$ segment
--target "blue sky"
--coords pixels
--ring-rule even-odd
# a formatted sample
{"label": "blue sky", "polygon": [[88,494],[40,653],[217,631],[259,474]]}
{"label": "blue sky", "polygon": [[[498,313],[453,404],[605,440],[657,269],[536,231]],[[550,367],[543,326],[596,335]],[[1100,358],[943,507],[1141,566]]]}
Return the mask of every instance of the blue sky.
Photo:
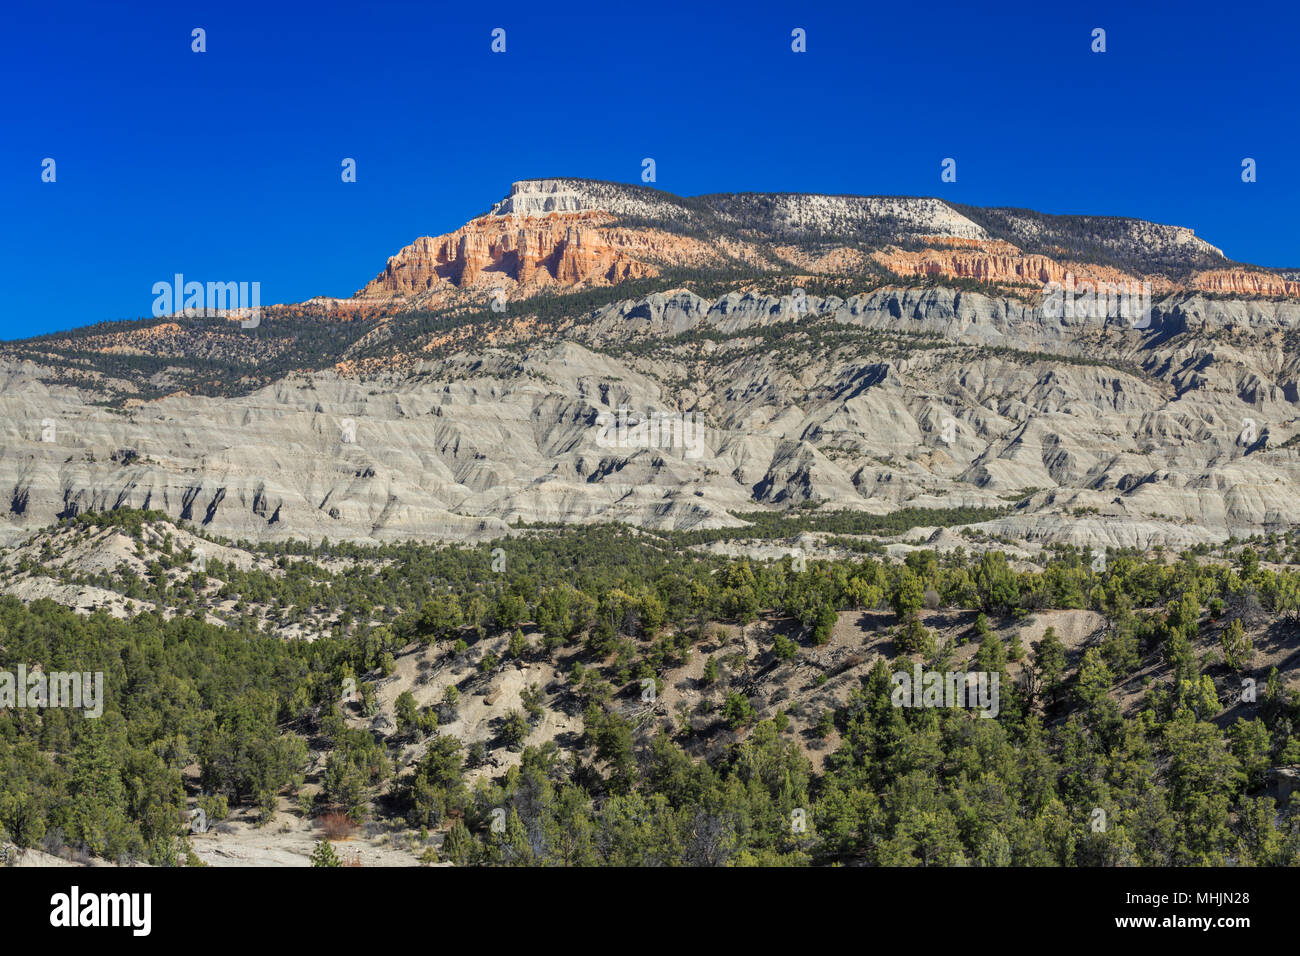
{"label": "blue sky", "polygon": [[[1190,226],[1233,258],[1265,265],[1300,267],[1300,135],[1296,121],[1300,8],[1297,4],[1121,3],[797,3],[447,4],[434,2],[194,3],[10,4],[0,36],[0,276],[4,281],[0,337],[11,338],[150,312],[153,284],[178,272],[198,281],[261,281],[263,303],[349,295],[380,271],[389,255],[418,236],[449,231],[490,206],[518,178],[569,175],[638,183],[643,156],[656,159],[659,188],[686,195],[730,190],[930,195],[981,205],[1015,205],[1049,212],[1127,215]],[[940,161],[957,159],[957,183],[940,182]],[[1258,182],[1241,183],[1242,158],[1258,161]],[[358,182],[341,182],[342,158],[357,159]],[[790,32],[806,29],[808,53],[791,53]],[[494,27],[506,28],[507,53],[489,51]],[[1107,53],[1089,50],[1094,27],[1107,29]],[[43,158],[56,159],[57,182],[40,182]],[[194,27],[206,29],[207,53],[190,51]]]}

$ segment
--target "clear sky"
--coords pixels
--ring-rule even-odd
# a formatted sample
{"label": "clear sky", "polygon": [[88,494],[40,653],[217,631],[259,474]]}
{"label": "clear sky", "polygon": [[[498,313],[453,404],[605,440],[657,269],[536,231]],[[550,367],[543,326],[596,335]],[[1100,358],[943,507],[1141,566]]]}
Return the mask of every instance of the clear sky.
{"label": "clear sky", "polygon": [[[263,304],[351,294],[381,270],[387,257],[418,236],[449,231],[488,208],[516,179],[566,175],[639,183],[643,157],[656,159],[658,188],[685,195],[729,191],[783,191],[936,196],[973,204],[1022,206],[1048,212],[1126,215],[1189,226],[1237,260],[1300,268],[1299,4],[998,2],[691,3],[337,2],[66,2],[8,3],[0,41],[0,302],[0,338],[150,314],[153,284],[179,273],[200,281],[260,281]],[[939,181],[943,158],[957,159],[957,183]],[[1240,181],[1244,157],[1257,160],[1258,182]],[[791,52],[791,30],[806,29],[807,53]],[[506,53],[491,53],[491,30],[506,29]],[[357,183],[340,179],[344,157],[357,161]],[[206,53],[190,50],[195,27],[206,30]],[[1104,55],[1090,50],[1096,27],[1107,30]],[[56,182],[42,182],[42,160],[55,159]]]}

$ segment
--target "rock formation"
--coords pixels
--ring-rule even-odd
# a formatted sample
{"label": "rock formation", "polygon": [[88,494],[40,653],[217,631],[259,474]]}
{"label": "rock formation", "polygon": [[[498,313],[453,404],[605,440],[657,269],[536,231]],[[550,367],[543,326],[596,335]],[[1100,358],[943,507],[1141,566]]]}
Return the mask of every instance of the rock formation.
{"label": "rock formation", "polygon": [[[1038,545],[1182,545],[1285,528],[1300,520],[1300,289],[1294,276],[1233,264],[1185,228],[957,207],[936,200],[778,195],[679,198],[652,190],[574,180],[521,181],[489,213],[442,237],[417,239],[354,298],[268,308],[261,328],[172,318],[91,329],[7,345],[0,353],[0,539],[10,540],[68,514],[124,506],[158,509],[235,538],[476,539],[501,535],[512,521],[612,521],[675,529],[739,526],[737,513],[809,503],[881,513],[904,507],[982,506],[1012,509],[982,530]],[[1142,327],[1044,310],[1034,289],[1067,281],[1152,281],[1156,298]],[[697,447],[661,440],[611,440],[610,420],[630,421],[626,435],[660,434],[659,421],[688,419],[701,427]],[[511,304],[502,314],[459,311],[465,294],[504,288]],[[532,295],[612,286],[606,297],[567,311]],[[668,269],[693,270],[731,290],[702,297]],[[660,277],[666,285],[652,294],[620,295],[619,282]],[[977,280],[980,290],[916,286],[913,278]],[[824,280],[844,294],[795,295],[792,285]]]}

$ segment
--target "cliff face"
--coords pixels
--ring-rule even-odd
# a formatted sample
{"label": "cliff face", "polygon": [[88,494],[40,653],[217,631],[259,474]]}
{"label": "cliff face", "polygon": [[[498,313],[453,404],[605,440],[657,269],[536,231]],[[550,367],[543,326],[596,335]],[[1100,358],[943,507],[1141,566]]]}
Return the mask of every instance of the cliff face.
{"label": "cliff face", "polygon": [[977,251],[964,247],[930,248],[918,251],[907,251],[891,248],[874,253],[872,258],[891,271],[906,276],[937,276],[947,278],[968,279],[1001,285],[1023,285],[1040,288],[1051,282],[1070,288],[1077,283],[1124,285],[1150,280],[1153,292],[1169,291],[1174,284],[1159,278],[1143,278],[1108,267],[1053,259],[1042,255],[1024,255],[1005,242],[989,243],[992,249]]}
{"label": "cliff face", "polygon": [[541,217],[483,216],[444,236],[420,238],[389,259],[384,271],[357,294],[359,298],[409,297],[435,290],[444,283],[459,287],[506,279],[533,290],[556,285],[566,287],[587,283],[609,283],[658,274],[653,266],[635,259],[600,227],[612,220],[608,214],[596,211],[551,213]]}
{"label": "cliff face", "polygon": [[759,272],[849,275],[868,272],[872,262],[898,275],[973,280],[995,285],[1041,288],[1048,283],[1149,283],[1153,293],[1193,290],[1248,296],[1300,297],[1300,283],[1279,273],[1238,267],[1189,229],[1129,219],[1045,216],[1021,210],[974,210],[931,198],[753,194],[729,194],[686,200],[653,189],[572,179],[522,180],[490,212],[443,236],[419,238],[390,258],[383,272],[356,294],[354,302],[426,308],[457,301],[457,290],[502,288],[507,298],[519,299],[540,290],[606,285],[661,274],[665,266],[746,268]]}
{"label": "cliff face", "polygon": [[1067,287],[1078,282],[1117,285],[1146,282],[1154,293],[1183,290],[1278,298],[1300,297],[1300,283],[1272,273],[1240,269],[1205,270],[1195,274],[1185,283],[1174,282],[1162,275],[1139,275],[1104,266],[1039,255],[1025,255],[1005,241],[982,243],[950,237],[926,237],[934,247],[913,251],[890,248],[873,252],[872,258],[891,271],[904,276],[932,276],[955,279],[969,279],[993,284],[1040,286],[1055,282]]}
{"label": "cliff face", "polygon": [[1300,297],[1300,281],[1294,281],[1275,274],[1254,271],[1225,269],[1200,272],[1193,280],[1193,288],[1237,295],[1280,297]]}

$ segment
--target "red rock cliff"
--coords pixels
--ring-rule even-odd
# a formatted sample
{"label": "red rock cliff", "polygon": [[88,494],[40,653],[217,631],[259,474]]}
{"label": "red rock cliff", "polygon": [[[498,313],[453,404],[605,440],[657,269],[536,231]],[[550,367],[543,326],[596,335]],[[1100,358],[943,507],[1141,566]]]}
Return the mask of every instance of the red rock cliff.
{"label": "red rock cliff", "polygon": [[357,294],[369,298],[415,295],[446,281],[459,288],[485,280],[507,278],[523,286],[572,286],[587,282],[602,284],[656,274],[656,268],[631,256],[617,234],[601,228],[611,217],[599,212],[558,213],[543,217],[483,216],[453,232],[439,237],[422,237],[390,258],[384,271]]}

